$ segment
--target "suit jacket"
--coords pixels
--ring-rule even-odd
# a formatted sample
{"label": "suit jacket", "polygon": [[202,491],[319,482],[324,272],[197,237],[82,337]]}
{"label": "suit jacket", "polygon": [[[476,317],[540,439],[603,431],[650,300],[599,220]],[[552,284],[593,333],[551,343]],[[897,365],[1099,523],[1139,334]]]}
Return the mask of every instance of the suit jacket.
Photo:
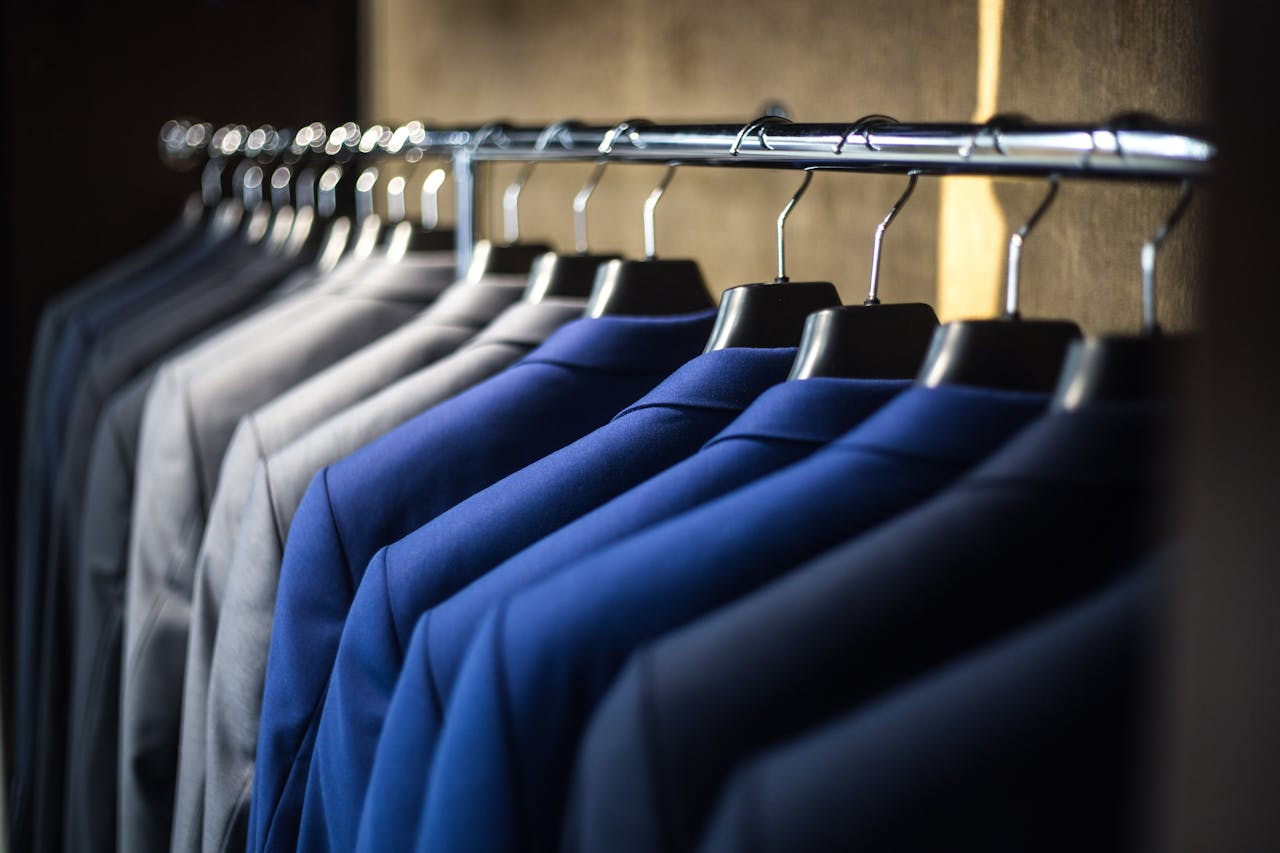
{"label": "suit jacket", "polygon": [[[76,552],[68,568],[71,597],[69,719],[67,762],[67,794],[63,811],[64,843],[71,850],[113,849],[116,837],[120,663],[118,659],[123,627],[123,598],[136,450],[143,405],[155,373],[154,364],[113,396],[100,417],[90,449],[79,512],[67,512],[78,521],[78,531],[64,546]],[[343,286],[336,273],[317,281],[314,270],[303,269],[293,272],[267,295],[276,300],[287,290],[296,293],[312,280],[312,293],[328,292]],[[129,343],[152,327],[173,330],[184,325],[147,314],[116,336]],[[234,316],[183,345],[190,347],[241,319]],[[174,309],[189,315],[192,309],[190,297],[180,300]],[[124,358],[136,358],[138,353],[127,349]],[[110,375],[103,366],[97,375]]]}
{"label": "suit jacket", "polygon": [[817,378],[798,382],[784,382],[764,392],[747,409],[697,453],[546,536],[422,614],[411,635],[378,741],[360,823],[358,849],[369,851],[409,848],[415,836],[427,780],[425,772],[404,773],[405,764],[428,768],[460,664],[481,619],[492,606],[589,553],[800,460],[853,427],[910,384],[904,381],[872,381]]}
{"label": "suit jacket", "polygon": [[1045,407],[1044,396],[949,387],[906,390],[846,436],[805,460],[596,553],[494,608],[475,637],[458,677],[430,773],[419,849],[548,850],[556,846],[575,747],[594,705],[633,649],[751,590],[843,540],[871,528],[936,493],[993,450]]}
{"label": "suit jacket", "polygon": [[206,747],[205,845],[213,849],[242,849],[245,845],[268,652],[286,534],[306,488],[316,472],[429,408],[500,371],[542,342],[552,331],[581,314],[583,303],[575,299],[533,304],[516,302],[454,354],[414,373],[321,423],[256,466],[250,492],[240,516],[236,547],[233,551],[210,669],[207,704]]}
{"label": "suit jacket", "polygon": [[[188,250],[201,234],[193,222],[184,219],[166,230],[154,240],[91,275],[49,301],[41,312],[33,340],[23,410],[18,471],[17,533],[29,573],[39,564],[35,548],[45,546],[39,535],[51,496],[50,488],[56,472],[43,470],[45,456],[44,443],[53,439],[42,418],[50,398],[65,396],[74,390],[69,380],[52,375],[52,361],[61,339],[76,316],[133,281],[171,261],[178,254]],[[14,843],[21,848],[32,845],[30,818],[33,811],[30,805],[34,752],[33,711],[37,685],[29,680],[19,691],[30,700],[24,703],[24,731],[16,738],[12,690],[4,704],[5,732],[9,756],[15,756],[15,741],[22,740],[24,761],[6,765],[14,771],[4,793],[18,796],[10,805]],[[6,614],[8,625],[17,626],[19,614],[16,602],[38,596],[38,589],[33,588],[34,578],[27,578],[26,589],[22,589],[23,579],[15,562],[5,599],[13,609]],[[10,655],[4,672],[17,673],[20,646],[16,632],[4,646]],[[28,660],[23,672],[30,678],[36,661]],[[30,650],[38,634],[29,634],[23,645]]]}
{"label": "suit jacket", "polygon": [[16,529],[13,600],[13,668],[15,689],[13,698],[14,774],[12,809],[16,837],[35,845],[30,826],[37,807],[34,796],[38,741],[42,627],[45,597],[45,573],[50,520],[69,410],[83,369],[100,334],[164,294],[167,288],[200,271],[201,265],[230,267],[246,258],[241,246],[207,236],[153,266],[141,265],[141,270],[122,271],[122,279],[95,283],[90,293],[68,305],[60,323],[51,319],[50,348],[43,364],[38,365],[42,378],[39,392],[31,396],[22,454],[21,491]]}
{"label": "suit jacket", "polygon": [[40,847],[57,847],[65,796],[62,771],[65,766],[69,688],[71,562],[78,547],[76,542],[88,452],[97,420],[108,397],[160,355],[180,347],[184,342],[271,295],[294,265],[294,261],[263,254],[228,278],[222,271],[167,290],[160,299],[102,334],[91,349],[77,388],[64,435],[65,444],[51,513],[45,566],[41,624],[39,695],[40,723],[36,749],[41,768],[36,820],[41,832],[47,833],[39,842]]}
{"label": "suit jacket", "polygon": [[758,394],[784,380],[795,357],[795,348],[759,349],[732,348],[699,355],[601,427],[469,497],[404,538],[378,551],[367,568],[348,616],[326,694],[309,774],[299,841],[300,849],[350,850],[355,844],[369,771],[386,707],[400,671],[410,628],[422,614],[512,554],[573,519],[692,454],[739,414]]}
{"label": "suit jacket", "polygon": [[223,451],[240,416],[404,321],[438,294],[451,278],[446,265],[401,273],[398,265],[382,265],[344,291],[289,297],[161,366],[149,394],[141,426],[127,579],[124,666],[121,687],[120,848],[142,851],[169,847],[171,835],[182,684],[194,562]]}
{"label": "suit jacket", "polygon": [[63,836],[64,848],[69,851],[115,850],[117,823],[119,692],[123,635],[123,596],[138,425],[155,370],[149,370],[114,395],[100,418],[90,453],[90,468],[86,481],[79,554],[73,572],[70,694]]}
{"label": "suit jacket", "polygon": [[958,484],[920,508],[639,653],[599,709],[580,753],[575,817],[568,826],[576,849],[591,850],[604,838],[621,851],[693,849],[720,786],[735,763],[770,744],[792,736],[1092,590],[1149,548],[1156,534],[1151,519],[1158,480],[1150,473],[1164,434],[1162,415],[1147,406],[1102,406],[1044,417]]}
{"label": "suit jacket", "polygon": [[607,422],[619,410],[645,393],[705,346],[714,318],[714,310],[675,316],[582,318],[563,327],[517,365],[407,423],[339,463],[318,472],[291,526],[273,626],[258,753],[259,769],[268,771],[255,793],[252,845],[273,849],[294,848],[314,726],[337,649],[339,633],[366,565],[379,548],[405,535],[472,494]]}
{"label": "suit jacket", "polygon": [[1000,642],[929,673],[858,712],[769,750],[737,771],[721,797],[707,837],[698,849],[706,853],[737,851],[935,849],[1090,851],[1132,850],[1141,762],[1144,636],[1152,606],[1151,577],[1133,576]]}
{"label": "suit jacket", "polygon": [[[447,356],[522,293],[525,277],[513,277],[504,283],[466,283],[450,288],[433,304],[404,325],[310,378],[242,418],[224,455],[205,533],[196,562],[190,631],[185,673],[174,838],[174,849],[197,850],[203,845],[206,751],[211,742],[206,730],[209,669],[234,550],[242,532],[238,521],[251,491],[257,464],[312,427],[407,374]],[[250,759],[255,738],[247,742]]]}

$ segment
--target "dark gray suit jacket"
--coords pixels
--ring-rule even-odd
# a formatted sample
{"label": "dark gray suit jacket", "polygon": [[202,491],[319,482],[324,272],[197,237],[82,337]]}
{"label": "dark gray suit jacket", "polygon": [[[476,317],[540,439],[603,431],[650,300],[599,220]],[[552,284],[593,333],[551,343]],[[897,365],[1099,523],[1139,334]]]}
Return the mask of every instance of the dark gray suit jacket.
{"label": "dark gray suit jacket", "polygon": [[60,468],[50,515],[42,574],[37,692],[38,720],[35,742],[38,772],[35,803],[36,849],[57,849],[62,824],[70,649],[70,563],[77,548],[74,535],[82,498],[88,451],[99,414],[108,397],[160,355],[173,350],[206,329],[256,303],[272,292],[296,264],[283,258],[258,254],[246,264],[237,264],[167,286],[162,297],[117,323],[91,345],[73,398],[63,440]]}
{"label": "dark gray suit jacket", "polygon": [[13,812],[15,816],[15,843],[24,847],[44,844],[32,838],[30,825],[36,810],[34,785],[41,766],[36,754],[41,718],[39,707],[41,616],[43,612],[46,551],[53,498],[70,404],[84,367],[100,334],[128,318],[131,310],[149,304],[198,269],[227,262],[227,241],[211,237],[191,243],[182,233],[169,232],[158,247],[150,247],[90,281],[53,306],[45,316],[35,355],[24,430],[12,594],[13,668],[16,691],[11,698],[12,728],[15,733]]}
{"label": "dark gray suit jacket", "polygon": [[[75,533],[63,546],[74,550],[68,572],[70,592],[70,646],[65,800],[62,814],[64,845],[69,850],[99,851],[114,847],[116,836],[120,662],[123,616],[123,597],[137,442],[144,402],[156,372],[154,363],[112,396],[99,418],[88,452],[80,503],[69,511]],[[272,299],[310,286],[313,293],[325,293],[342,286],[344,278],[336,272],[318,279],[313,267],[297,270],[269,294]],[[183,345],[191,348],[240,320],[235,316]],[[174,328],[160,317],[139,317],[133,326]],[[139,329],[125,329],[121,333],[126,342],[135,338]],[[179,299],[174,310],[187,310],[187,301]],[[110,375],[104,368],[98,368],[98,375]],[[347,273],[356,274],[358,266],[351,266]]]}

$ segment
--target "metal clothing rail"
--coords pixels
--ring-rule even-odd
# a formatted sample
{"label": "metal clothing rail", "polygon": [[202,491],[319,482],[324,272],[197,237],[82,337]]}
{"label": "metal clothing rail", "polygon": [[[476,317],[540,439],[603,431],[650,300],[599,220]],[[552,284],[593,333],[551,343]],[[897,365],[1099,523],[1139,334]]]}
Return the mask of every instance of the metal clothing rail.
{"label": "metal clothing rail", "polygon": [[[513,126],[499,123],[467,128],[431,128],[415,122],[395,132],[380,128],[397,143],[382,152],[391,155],[415,151],[421,155],[452,159],[455,185],[455,221],[459,269],[465,271],[476,236],[477,164],[492,161],[598,161],[682,165],[860,171],[905,174],[1086,178],[1134,181],[1173,181],[1206,177],[1212,170],[1216,147],[1194,128],[1167,126],[1143,115],[1117,117],[1104,125],[1078,124],[1037,124],[1018,116],[996,116],[985,124],[901,123],[884,116],[868,116],[851,123],[796,123],[770,116],[747,123],[658,124],[635,119],[612,126],[592,126],[570,121],[543,127]],[[309,139],[331,154],[362,139],[359,127],[350,123],[334,148],[332,136],[327,147],[323,125]],[[182,130],[191,124],[171,122],[161,136],[182,146]]]}
{"label": "metal clothing rail", "polygon": [[611,127],[563,123],[545,128],[493,126],[462,130],[426,130],[412,143],[424,153],[447,154],[453,159],[459,268],[465,270],[476,234],[476,163],[488,161],[570,161],[599,160],[697,166],[724,166],[930,174],[1119,179],[1131,181],[1169,181],[1207,176],[1211,171],[1216,148],[1189,128],[1044,125],[994,120],[986,124],[906,124],[885,119],[849,124],[804,124],[764,119],[750,124],[661,125],[635,121]]}

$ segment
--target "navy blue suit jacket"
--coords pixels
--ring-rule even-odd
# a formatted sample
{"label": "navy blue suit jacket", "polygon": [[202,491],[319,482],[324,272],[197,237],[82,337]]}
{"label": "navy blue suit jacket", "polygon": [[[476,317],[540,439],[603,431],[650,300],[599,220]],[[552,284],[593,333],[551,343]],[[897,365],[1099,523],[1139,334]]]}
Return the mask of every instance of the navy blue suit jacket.
{"label": "navy blue suit jacket", "polygon": [[354,847],[371,764],[387,705],[401,668],[411,628],[422,613],[530,543],[693,453],[733,419],[761,392],[785,379],[795,355],[795,348],[761,349],[731,348],[700,355],[599,429],[478,492],[403,539],[379,551],[365,573],[345,625],[317,735],[305,799],[299,848],[305,850],[348,850]]}
{"label": "navy blue suit jacket", "polygon": [[830,553],[756,593],[654,644],[635,657],[599,709],[581,751],[568,835],[577,849],[590,850],[603,841],[618,851],[691,850],[724,778],[739,759],[830,718],[925,670],[1082,595],[1133,562],[1154,540],[1158,466],[1167,415],[1146,405],[1123,405],[1047,415],[956,485],[914,511]]}
{"label": "navy blue suit jacket", "polygon": [[1141,765],[1144,624],[1152,606],[1151,577],[1138,573],[994,646],[930,673],[861,711],[776,748],[745,765],[726,788],[700,851],[704,853],[848,850],[1116,851],[1132,849],[1133,820],[1142,813],[1135,796]]}
{"label": "navy blue suit jacket", "polygon": [[1042,396],[952,387],[909,389],[849,434],[803,461],[593,555],[494,609],[473,641],[449,707],[429,783],[418,849],[547,850],[555,847],[561,827],[561,813],[577,743],[592,708],[633,648],[745,593],[845,539],[886,520],[939,490],[997,447],[1045,406]]}
{"label": "navy blue suit jacket", "polygon": [[[817,378],[783,383],[764,392],[751,406],[697,453],[536,542],[421,616],[409,641],[379,740],[361,821],[358,849],[366,851],[409,847],[415,834],[430,763],[458,669],[476,629],[489,608],[579,558],[801,459],[849,430],[907,386],[905,381],[872,381]],[[404,773],[406,760],[423,769],[419,772]]]}

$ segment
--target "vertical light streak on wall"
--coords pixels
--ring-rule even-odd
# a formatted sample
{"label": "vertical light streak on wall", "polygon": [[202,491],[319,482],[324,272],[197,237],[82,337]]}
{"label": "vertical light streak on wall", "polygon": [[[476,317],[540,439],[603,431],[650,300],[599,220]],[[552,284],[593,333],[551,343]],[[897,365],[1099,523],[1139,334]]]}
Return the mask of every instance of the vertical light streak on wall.
{"label": "vertical light streak on wall", "polygon": [[[993,180],[982,177],[942,178],[940,200],[937,312],[941,320],[990,316],[998,310],[1002,296],[1003,246],[1006,222],[995,195]],[[980,124],[997,112],[1004,0],[978,0],[979,29],[977,75],[977,95],[972,120]]]}

